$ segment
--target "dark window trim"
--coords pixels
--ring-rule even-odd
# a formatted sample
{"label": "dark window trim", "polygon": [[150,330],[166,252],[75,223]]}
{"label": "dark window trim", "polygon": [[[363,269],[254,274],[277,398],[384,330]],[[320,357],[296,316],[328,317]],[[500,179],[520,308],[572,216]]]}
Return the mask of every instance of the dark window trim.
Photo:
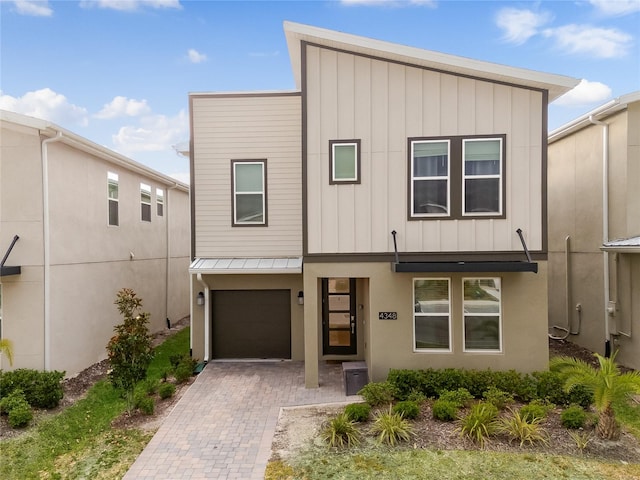
{"label": "dark window trim", "polygon": [[[407,181],[407,221],[459,220],[478,219],[506,219],[506,134],[484,134],[480,135],[435,136],[425,137],[409,137],[407,145],[408,170]],[[464,214],[463,210],[463,167],[462,148],[463,140],[470,139],[502,139],[501,186],[501,200],[502,210],[501,214],[478,215]],[[446,141],[449,140],[449,215],[438,214],[415,216],[413,212],[412,197],[413,168],[412,143],[418,141]]]}
{"label": "dark window trim", "polygon": [[[110,227],[115,227],[119,226],[119,174],[108,170],[107,175],[107,225]],[[109,192],[110,184],[113,183],[116,187],[116,198],[111,198]],[[112,212],[112,206],[113,204],[115,207]],[[114,218],[112,218],[112,213],[114,213]],[[111,179],[110,176],[116,177]]]}
{"label": "dark window trim", "polygon": [[[142,222],[146,222],[150,223],[152,215],[151,216],[152,196],[152,186],[142,182],[140,184],[140,208],[141,206],[140,215],[140,219]],[[143,199],[143,194],[147,192],[150,200],[146,203]],[[144,187],[148,187],[148,191]]]}
{"label": "dark window trim", "polygon": [[[329,140],[329,185],[344,184],[361,184],[361,139],[351,139],[349,140]],[[356,147],[356,180],[338,180],[334,179],[333,172],[334,161],[333,154],[333,149],[334,145],[350,145],[355,143]]]}
{"label": "dark window trim", "polygon": [[[268,213],[267,180],[267,159],[261,158],[263,159],[232,159],[230,164],[231,172],[231,221],[232,227],[268,227]],[[263,187],[264,203],[263,222],[259,223],[240,223],[236,222],[235,211],[235,163],[262,163],[263,171]]]}

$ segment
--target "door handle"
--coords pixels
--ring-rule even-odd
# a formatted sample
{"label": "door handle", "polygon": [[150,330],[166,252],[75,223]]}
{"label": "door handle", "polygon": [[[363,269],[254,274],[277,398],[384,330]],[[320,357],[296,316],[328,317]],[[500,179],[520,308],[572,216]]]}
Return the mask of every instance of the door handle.
{"label": "door handle", "polygon": [[351,333],[352,335],[355,334],[355,316],[351,316]]}

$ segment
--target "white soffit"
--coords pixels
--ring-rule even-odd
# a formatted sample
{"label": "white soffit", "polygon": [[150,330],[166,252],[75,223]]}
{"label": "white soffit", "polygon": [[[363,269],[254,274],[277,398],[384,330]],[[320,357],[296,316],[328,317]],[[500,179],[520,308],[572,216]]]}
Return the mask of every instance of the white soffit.
{"label": "white soffit", "polygon": [[579,80],[572,77],[519,68],[431,51],[339,32],[306,25],[285,21],[284,28],[297,89],[301,89],[301,48],[300,43],[304,41],[332,48],[433,69],[468,76],[549,91],[549,103],[570,90],[578,84]]}
{"label": "white soffit", "polygon": [[601,250],[609,252],[628,253],[640,253],[640,236],[616,240],[605,243],[601,248]]}
{"label": "white soffit", "polygon": [[302,273],[302,257],[290,257],[288,258],[199,258],[193,261],[189,268],[189,273],[210,274],[295,274]]}

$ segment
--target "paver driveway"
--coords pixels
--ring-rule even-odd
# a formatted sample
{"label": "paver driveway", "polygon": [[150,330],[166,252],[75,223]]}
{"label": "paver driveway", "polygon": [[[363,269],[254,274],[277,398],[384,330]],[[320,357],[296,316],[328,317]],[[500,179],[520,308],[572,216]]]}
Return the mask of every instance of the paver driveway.
{"label": "paver driveway", "polygon": [[304,363],[302,362],[210,362],[176,405],[147,446],[126,474],[125,480],[166,479],[239,479],[244,480],[263,479],[266,465],[268,461],[280,407],[344,401],[355,398],[345,396],[342,385],[342,373],[340,364],[320,365],[320,389],[304,389]]}

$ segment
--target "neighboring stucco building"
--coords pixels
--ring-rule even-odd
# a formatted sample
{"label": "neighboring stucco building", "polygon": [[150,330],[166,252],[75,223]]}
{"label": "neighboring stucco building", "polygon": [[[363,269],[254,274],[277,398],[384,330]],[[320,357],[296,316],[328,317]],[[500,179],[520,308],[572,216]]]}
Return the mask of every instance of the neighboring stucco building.
{"label": "neighboring stucco building", "polygon": [[640,90],[614,100],[551,132],[549,136],[549,202],[555,207],[549,211],[549,318],[551,336],[565,338],[602,355],[619,350],[617,361],[626,366],[640,370]]}
{"label": "neighboring stucco building", "polygon": [[546,168],[548,103],[578,84],[576,79],[462,58],[293,23],[284,24],[297,90],[292,92],[198,93],[190,94],[192,202],[192,344],[194,356],[204,360],[220,358],[286,358],[305,361],[305,385],[317,387],[320,360],[365,360],[372,380],[383,380],[391,368],[455,367],[535,370],[547,367],[547,235]]}
{"label": "neighboring stucco building", "polygon": [[[65,371],[70,376],[106,357],[106,344],[113,334],[113,327],[123,321],[114,303],[118,291],[124,287],[132,288],[143,300],[143,310],[151,313],[150,331],[154,332],[167,327],[166,318],[175,323],[189,314],[189,195],[187,186],[49,122],[9,112],[0,111],[0,255],[4,256],[15,237],[19,237],[4,263],[0,280],[1,336],[14,341],[14,367]],[[9,369],[8,362],[3,358],[1,368]]]}

